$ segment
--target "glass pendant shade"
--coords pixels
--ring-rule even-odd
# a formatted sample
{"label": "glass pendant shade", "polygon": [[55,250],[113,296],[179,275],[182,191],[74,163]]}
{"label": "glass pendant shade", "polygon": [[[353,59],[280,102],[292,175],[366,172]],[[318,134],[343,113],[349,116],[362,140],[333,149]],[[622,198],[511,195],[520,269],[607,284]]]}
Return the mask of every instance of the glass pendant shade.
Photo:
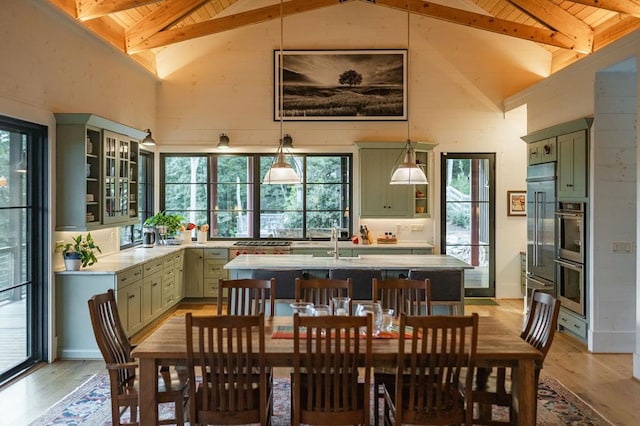
{"label": "glass pendant shade", "polygon": [[276,161],[267,172],[264,177],[263,182],[265,184],[300,184],[300,179],[295,170],[285,160],[283,152],[279,150]]}
{"label": "glass pendant shade", "polygon": [[428,184],[428,181],[424,172],[416,162],[415,159],[415,152],[408,140],[407,145],[407,153],[406,151],[404,162],[398,166],[391,177],[390,184],[405,184],[409,185],[422,184]]}

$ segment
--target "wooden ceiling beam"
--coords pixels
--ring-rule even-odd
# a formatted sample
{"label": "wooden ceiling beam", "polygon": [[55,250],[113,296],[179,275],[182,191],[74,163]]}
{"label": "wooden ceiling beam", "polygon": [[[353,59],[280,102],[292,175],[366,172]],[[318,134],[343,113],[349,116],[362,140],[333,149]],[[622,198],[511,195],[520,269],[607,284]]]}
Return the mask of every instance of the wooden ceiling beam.
{"label": "wooden ceiling beam", "polygon": [[534,19],[574,40],[574,49],[579,52],[584,53],[589,53],[593,52],[593,29],[582,21],[554,3],[550,0],[508,0],[514,5],[528,14]]}
{"label": "wooden ceiling beam", "polygon": [[94,19],[114,13],[138,7],[145,5],[159,2],[164,0],[76,0],[77,14],[77,18],[83,21]]}
{"label": "wooden ceiling beam", "polygon": [[[156,48],[212,34],[220,33],[242,27],[280,18],[280,4],[255,9],[178,28],[161,31],[140,42],[134,43],[132,39],[127,41],[128,53],[134,53],[149,49]],[[288,16],[346,2],[343,0],[290,0],[283,3],[283,16]]]}
{"label": "wooden ceiling beam", "polygon": [[577,3],[596,8],[605,9],[611,11],[627,14],[640,19],[640,5],[637,1],[631,0],[570,0],[574,3]]}
{"label": "wooden ceiling beam", "polygon": [[128,30],[126,34],[126,41],[128,52],[133,47],[138,45],[157,33],[173,25],[178,22],[209,1],[207,0],[175,0],[173,1],[164,3],[158,8],[147,15]]}
{"label": "wooden ceiling beam", "polygon": [[640,19],[632,16],[625,16],[619,15],[606,21],[600,25],[594,31],[594,51],[600,50],[607,45],[640,28]]}
{"label": "wooden ceiling beam", "polygon": [[[568,37],[556,31],[521,24],[493,17],[420,0],[376,0],[374,4],[406,11],[408,5],[412,13],[470,27],[548,45],[571,50],[574,46],[574,42]],[[370,0],[360,0],[368,2]]]}

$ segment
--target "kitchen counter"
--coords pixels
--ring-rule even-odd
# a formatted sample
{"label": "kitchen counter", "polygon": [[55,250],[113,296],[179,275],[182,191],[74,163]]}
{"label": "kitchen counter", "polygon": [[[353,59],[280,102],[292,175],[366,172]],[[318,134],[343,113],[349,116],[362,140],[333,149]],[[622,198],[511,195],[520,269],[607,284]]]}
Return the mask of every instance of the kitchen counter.
{"label": "kitchen counter", "polygon": [[[155,259],[180,250],[192,248],[220,248],[227,249],[233,247],[235,240],[222,240],[203,243],[194,242],[190,244],[163,246],[159,245],[149,248],[139,246],[97,258],[98,262],[91,266],[83,268],[79,271],[66,271],[62,265],[54,271],[58,274],[114,274],[136,265]],[[340,250],[355,249],[371,250],[380,249],[433,249],[433,245],[425,242],[403,242],[395,244],[354,244],[350,241],[339,241]],[[334,247],[331,241],[292,241],[291,249],[310,249],[329,250]]]}
{"label": "kitchen counter", "polygon": [[405,255],[401,256],[389,255],[362,255],[355,257],[343,257],[336,259],[329,257],[315,257],[311,255],[283,255],[275,256],[253,255],[243,255],[235,258],[225,265],[224,268],[230,270],[284,269],[331,269],[335,268],[348,269],[379,269],[383,270],[436,269],[440,270],[444,269],[455,270],[473,269],[472,266],[454,257],[446,255]]}

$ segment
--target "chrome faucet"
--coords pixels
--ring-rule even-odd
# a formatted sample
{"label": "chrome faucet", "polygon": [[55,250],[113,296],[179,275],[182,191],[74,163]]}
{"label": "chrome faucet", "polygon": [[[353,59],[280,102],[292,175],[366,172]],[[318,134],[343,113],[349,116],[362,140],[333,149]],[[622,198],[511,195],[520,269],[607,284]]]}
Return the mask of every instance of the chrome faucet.
{"label": "chrome faucet", "polygon": [[334,226],[332,229],[331,238],[331,240],[334,244],[334,249],[332,250],[327,252],[328,254],[333,255],[334,260],[335,259],[339,259],[339,250],[338,245],[339,237],[338,239],[339,233],[339,232],[338,228]]}

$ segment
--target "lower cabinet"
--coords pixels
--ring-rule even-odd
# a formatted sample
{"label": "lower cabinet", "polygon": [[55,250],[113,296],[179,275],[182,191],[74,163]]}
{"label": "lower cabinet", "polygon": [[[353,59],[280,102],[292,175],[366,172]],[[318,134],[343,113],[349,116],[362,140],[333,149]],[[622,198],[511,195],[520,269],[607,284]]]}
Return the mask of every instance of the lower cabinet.
{"label": "lower cabinet", "polygon": [[189,248],[184,251],[184,266],[185,270],[184,275],[184,281],[185,297],[190,298],[200,298],[204,297],[203,277],[204,255],[204,248]]}
{"label": "lower cabinet", "polygon": [[228,261],[228,249],[224,248],[189,248],[185,250],[184,270],[185,269],[184,277],[185,297],[190,298],[217,298],[218,286],[219,279],[224,279],[228,278],[228,271],[224,270],[224,266]]}
{"label": "lower cabinet", "polygon": [[204,249],[204,263],[203,267],[204,279],[204,297],[213,298],[218,298],[218,289],[219,279],[228,279],[228,271],[224,270],[224,266],[228,261],[228,250],[226,249],[206,248],[208,249]]}
{"label": "lower cabinet", "polygon": [[561,306],[558,318],[558,324],[559,330],[568,332],[583,341],[587,342],[587,323],[586,319]]}

